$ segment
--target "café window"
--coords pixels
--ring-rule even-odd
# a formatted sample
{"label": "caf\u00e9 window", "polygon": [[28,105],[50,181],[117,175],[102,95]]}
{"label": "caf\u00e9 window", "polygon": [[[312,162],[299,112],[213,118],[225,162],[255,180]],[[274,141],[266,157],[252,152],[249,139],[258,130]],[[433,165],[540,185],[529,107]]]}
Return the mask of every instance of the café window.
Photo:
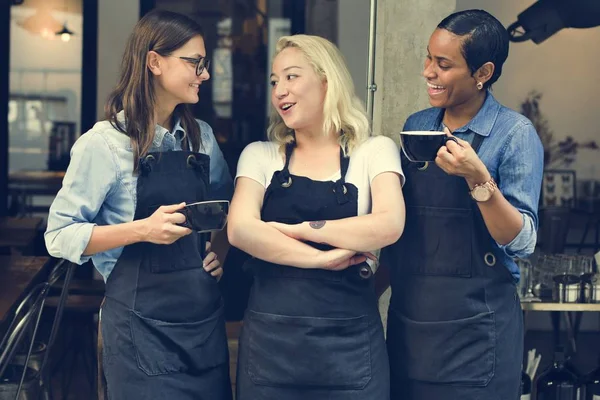
{"label": "caf\u00e9 window", "polygon": [[[82,0],[28,0],[11,7],[10,30],[9,126],[9,173],[24,171],[64,170],[68,162],[68,154],[80,128],[82,49]],[[66,157],[66,161],[56,162]]]}

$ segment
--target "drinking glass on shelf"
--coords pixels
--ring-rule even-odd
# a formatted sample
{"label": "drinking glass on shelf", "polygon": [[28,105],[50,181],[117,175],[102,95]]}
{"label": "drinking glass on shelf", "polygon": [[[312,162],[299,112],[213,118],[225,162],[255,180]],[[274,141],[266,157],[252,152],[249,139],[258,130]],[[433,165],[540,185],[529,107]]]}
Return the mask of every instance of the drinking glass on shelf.
{"label": "drinking glass on shelf", "polygon": [[585,256],[581,255],[582,256],[578,256],[579,268],[582,276],[583,275],[592,274],[593,272],[593,257],[589,256]]}
{"label": "drinking glass on shelf", "polygon": [[596,285],[594,283],[597,279],[596,275],[593,271],[593,257],[589,256],[579,256],[579,262],[581,274],[580,302],[585,303],[589,303],[594,302],[594,295],[595,297],[594,288]]}
{"label": "drinking glass on shelf", "polygon": [[531,262],[527,260],[517,259],[516,261],[521,273],[521,278],[523,281],[525,291],[524,295],[520,292],[522,302],[538,302],[542,300],[533,294],[533,266]]}
{"label": "drinking glass on shelf", "polygon": [[560,258],[555,255],[549,254],[544,254],[539,256],[535,264],[532,275],[533,283],[533,293],[540,298],[546,298],[550,299],[552,296],[552,292],[554,285],[553,277],[557,274],[560,269],[561,262]]}

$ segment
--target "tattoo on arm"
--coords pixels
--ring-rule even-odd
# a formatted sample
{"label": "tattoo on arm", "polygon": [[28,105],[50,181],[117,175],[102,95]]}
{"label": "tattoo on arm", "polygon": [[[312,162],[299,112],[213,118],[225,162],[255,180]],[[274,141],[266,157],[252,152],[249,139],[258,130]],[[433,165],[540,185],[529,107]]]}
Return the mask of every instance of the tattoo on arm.
{"label": "tattoo on arm", "polygon": [[321,229],[324,225],[325,227],[326,221],[322,220],[320,221],[313,221],[309,222],[310,227],[314,229]]}

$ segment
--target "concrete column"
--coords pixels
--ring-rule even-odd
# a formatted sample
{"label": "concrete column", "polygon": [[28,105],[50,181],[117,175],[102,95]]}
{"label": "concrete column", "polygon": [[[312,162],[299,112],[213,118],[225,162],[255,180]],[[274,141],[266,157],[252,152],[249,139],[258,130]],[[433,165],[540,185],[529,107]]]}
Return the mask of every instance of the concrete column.
{"label": "concrete column", "polygon": [[[406,119],[410,114],[429,106],[425,83],[421,75],[429,37],[439,22],[456,9],[456,0],[378,0],[377,9],[376,51],[375,80],[378,88],[375,94],[374,106],[373,129],[375,135],[381,134],[392,137],[398,144],[398,136]],[[385,326],[387,320],[387,312],[391,290],[387,290],[380,300],[380,311]]]}
{"label": "concrete column", "polygon": [[456,9],[456,0],[378,0],[376,44],[376,62],[375,73],[378,90],[375,95],[374,125],[374,133],[397,137],[407,117],[412,113],[429,106],[425,85],[421,74],[425,58],[427,45],[430,35],[441,20]]}

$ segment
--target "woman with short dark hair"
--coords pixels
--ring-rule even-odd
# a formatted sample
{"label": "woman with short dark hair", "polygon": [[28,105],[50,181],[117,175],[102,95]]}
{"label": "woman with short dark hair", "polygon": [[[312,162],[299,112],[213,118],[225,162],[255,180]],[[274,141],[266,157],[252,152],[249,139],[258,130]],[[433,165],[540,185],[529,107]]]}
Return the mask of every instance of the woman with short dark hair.
{"label": "woman with short dark hair", "polygon": [[453,13],[441,22],[430,37],[423,74],[426,80],[431,108],[413,114],[407,120],[403,131],[444,131],[457,141],[449,140],[438,152],[434,164],[411,162],[402,154],[406,183],[403,188],[406,205],[406,222],[404,234],[397,242],[384,250],[384,264],[391,267],[392,296],[389,310],[387,338],[391,372],[391,398],[404,400],[431,399],[458,400],[492,399],[505,400],[518,398],[523,347],[523,324],[519,298],[515,287],[520,275],[513,258],[524,258],[532,253],[536,243],[537,211],[543,168],[543,150],[532,123],[521,115],[501,105],[488,89],[500,77],[503,64],[508,54],[508,34],[499,21],[481,9]]}

